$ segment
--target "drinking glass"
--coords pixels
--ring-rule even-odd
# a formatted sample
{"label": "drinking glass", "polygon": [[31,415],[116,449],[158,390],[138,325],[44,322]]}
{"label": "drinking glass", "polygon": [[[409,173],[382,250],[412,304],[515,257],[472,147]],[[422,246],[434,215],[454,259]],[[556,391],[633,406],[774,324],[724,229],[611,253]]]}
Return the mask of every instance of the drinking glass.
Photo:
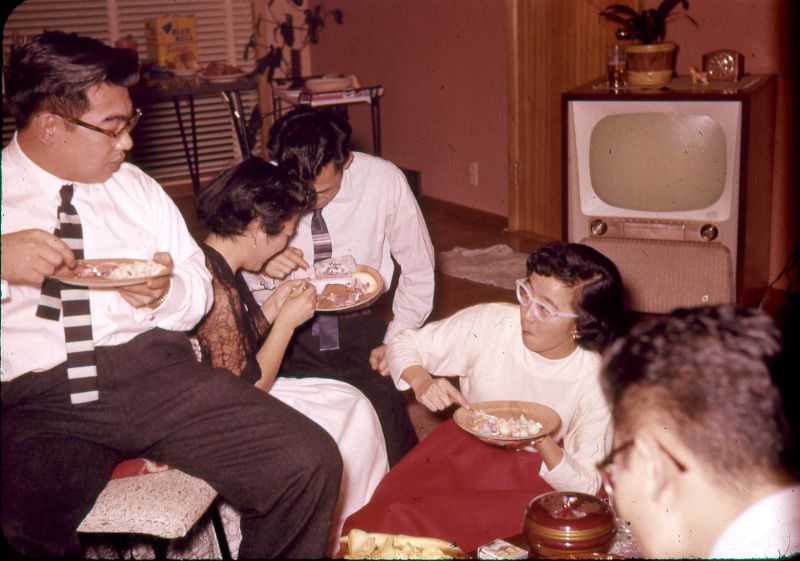
{"label": "drinking glass", "polygon": [[608,48],[607,55],[607,59],[608,85],[610,89],[617,90],[625,86],[626,58],[624,45],[616,44]]}

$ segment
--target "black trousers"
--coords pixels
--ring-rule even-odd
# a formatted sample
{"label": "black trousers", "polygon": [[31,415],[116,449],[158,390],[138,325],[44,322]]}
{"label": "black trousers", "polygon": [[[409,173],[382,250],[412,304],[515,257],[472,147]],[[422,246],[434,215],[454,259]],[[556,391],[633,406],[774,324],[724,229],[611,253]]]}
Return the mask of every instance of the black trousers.
{"label": "black trousers", "polygon": [[370,351],[381,344],[386,330],[385,322],[369,310],[353,314],[339,316],[340,349],[333,351],[319,351],[319,338],[311,333],[312,322],[308,322],[296,330],[285,356],[280,375],[290,377],[325,377],[347,382],[362,391],[374,407],[381,424],[386,442],[389,464],[394,465],[419,441],[409,418],[403,394],[395,388],[391,378],[383,376],[370,368],[369,361]]}
{"label": "black trousers", "polygon": [[70,405],[64,365],[43,373],[31,373],[2,384],[2,531],[15,552],[32,557],[81,556],[76,530],[120,460],[140,456],[168,464],[205,480],[242,513],[240,558],[292,557],[306,558],[323,557],[339,489],[342,466],[337,446],[324,430],[304,416],[225,370],[211,368],[197,363],[186,335],[157,329],[140,335],[125,345],[97,349],[99,401],[78,406]]}

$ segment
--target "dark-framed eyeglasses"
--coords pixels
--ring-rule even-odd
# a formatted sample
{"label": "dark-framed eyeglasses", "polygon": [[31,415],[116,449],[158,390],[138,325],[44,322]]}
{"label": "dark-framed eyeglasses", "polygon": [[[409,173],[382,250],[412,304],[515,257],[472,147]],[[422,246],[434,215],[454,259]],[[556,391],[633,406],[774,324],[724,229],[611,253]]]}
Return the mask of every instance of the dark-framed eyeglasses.
{"label": "dark-framed eyeglasses", "polygon": [[598,462],[596,466],[601,475],[605,492],[610,497],[612,496],[615,482],[615,478],[617,466],[616,467],[615,459],[618,454],[626,450],[634,444],[634,438],[624,442],[611,450],[602,461]]}
{"label": "dark-framed eyeglasses", "polygon": [[131,132],[138,123],[142,116],[142,109],[136,108],[131,116],[126,120],[114,131],[104,129],[76,118],[58,114],[57,115],[66,121],[93,131],[98,132],[115,140],[119,140],[122,135]]}
{"label": "dark-framed eyeglasses", "polygon": [[[630,439],[612,449],[604,459],[596,465],[602,477],[604,490],[610,498],[613,494],[615,483],[615,479],[617,468],[615,460],[616,456],[630,447],[634,444],[634,439]],[[672,453],[659,442],[657,442],[658,447],[674,464],[680,473],[688,471],[686,465],[675,457]]]}

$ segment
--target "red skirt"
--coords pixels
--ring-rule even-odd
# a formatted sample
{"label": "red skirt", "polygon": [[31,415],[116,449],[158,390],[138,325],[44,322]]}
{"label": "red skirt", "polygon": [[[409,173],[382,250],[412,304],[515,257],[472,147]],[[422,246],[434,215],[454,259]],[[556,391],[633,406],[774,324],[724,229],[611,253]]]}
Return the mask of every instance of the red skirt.
{"label": "red skirt", "polygon": [[531,499],[553,489],[539,477],[541,458],[539,454],[501,449],[484,443],[460,429],[452,419],[438,427],[387,474],[377,488],[370,502],[346,520],[343,532],[356,528],[371,532],[397,533],[438,538],[455,542],[465,551],[471,551],[495,538],[507,537],[521,532],[524,513]]}

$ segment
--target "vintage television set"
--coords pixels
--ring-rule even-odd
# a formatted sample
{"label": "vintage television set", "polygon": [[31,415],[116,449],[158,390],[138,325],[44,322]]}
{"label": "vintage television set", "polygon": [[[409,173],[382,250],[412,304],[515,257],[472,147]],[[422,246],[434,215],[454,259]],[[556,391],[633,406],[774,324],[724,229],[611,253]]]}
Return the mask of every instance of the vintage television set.
{"label": "vintage television set", "polygon": [[629,309],[660,314],[677,307],[725,303],[756,305],[768,282],[776,82],[774,76],[748,75],[736,82],[712,82],[707,86],[694,87],[688,78],[675,78],[666,88],[611,91],[601,79],[562,94],[565,199],[564,235],[567,240],[591,245],[612,259],[621,271]]}

